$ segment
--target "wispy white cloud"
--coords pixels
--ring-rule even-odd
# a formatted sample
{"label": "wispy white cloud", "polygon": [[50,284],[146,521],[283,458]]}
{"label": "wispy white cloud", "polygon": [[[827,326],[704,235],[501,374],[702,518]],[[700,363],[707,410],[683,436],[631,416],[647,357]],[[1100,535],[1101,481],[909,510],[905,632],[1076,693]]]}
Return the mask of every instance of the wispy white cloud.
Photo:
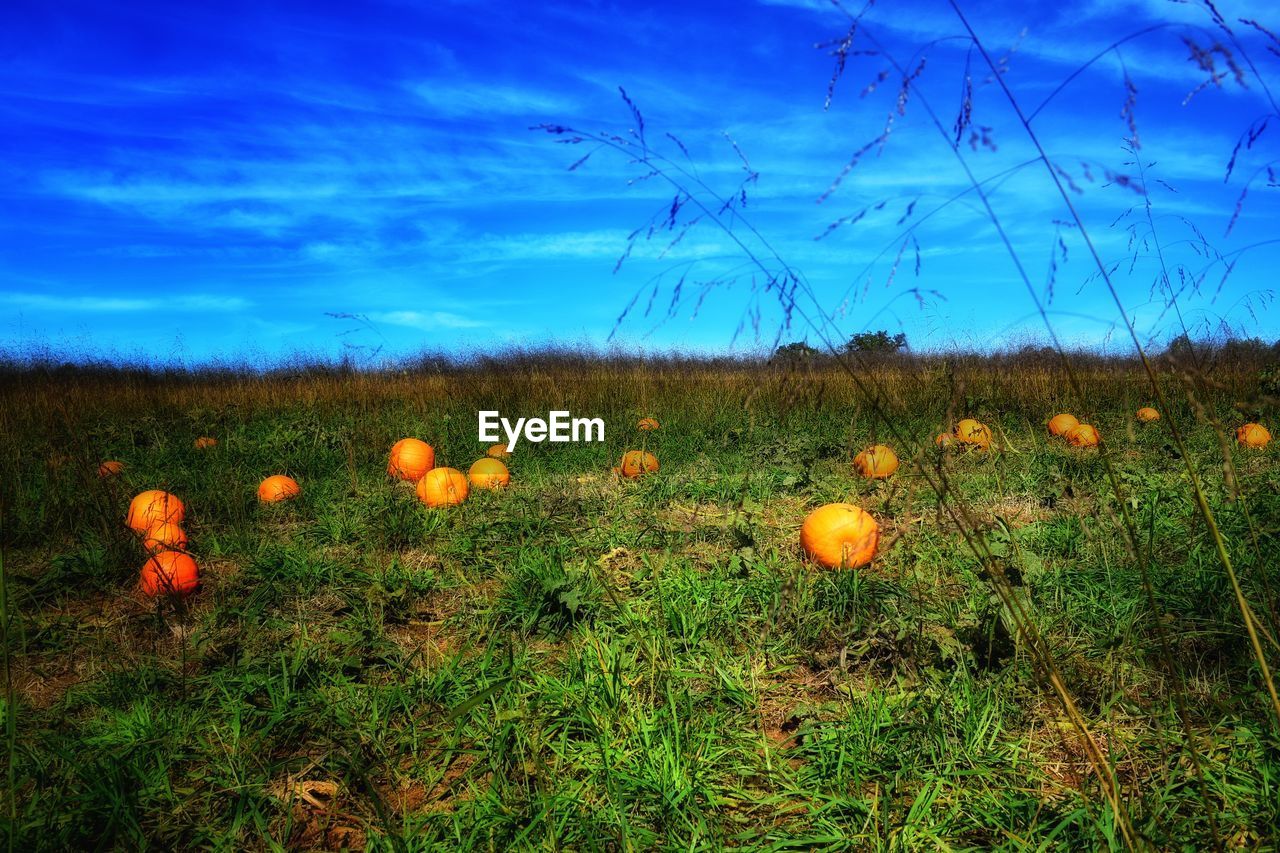
{"label": "wispy white cloud", "polygon": [[53,312],[97,313],[184,312],[233,312],[247,310],[253,303],[241,297],[204,294],[168,297],[103,297],[99,296],[44,294],[20,292],[0,292],[0,302],[18,309],[30,309]]}
{"label": "wispy white cloud", "polygon": [[372,312],[367,315],[368,319],[374,322],[428,331],[447,329],[462,329],[479,328],[491,325],[488,322],[463,316],[454,312],[436,311],[398,310],[400,311]]}
{"label": "wispy white cloud", "polygon": [[437,78],[407,83],[407,87],[435,117],[457,118],[462,117],[537,115],[541,116],[564,115],[573,112],[576,106],[572,99],[553,91],[522,86],[465,81],[454,78]]}

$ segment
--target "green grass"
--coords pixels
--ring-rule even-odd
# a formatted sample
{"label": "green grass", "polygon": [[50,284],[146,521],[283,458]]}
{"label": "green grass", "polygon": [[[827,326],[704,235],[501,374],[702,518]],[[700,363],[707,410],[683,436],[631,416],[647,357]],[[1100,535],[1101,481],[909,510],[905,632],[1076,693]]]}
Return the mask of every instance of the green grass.
{"label": "green grass", "polygon": [[[197,381],[68,387],[36,379],[5,393],[3,533],[14,728],[5,832],[12,849],[368,847],[376,849],[719,849],[1095,849],[1121,846],[1119,828],[1075,730],[1033,666],[981,564],[909,464],[884,484],[854,478],[851,455],[884,435],[837,377],[722,374],[508,375],[297,380],[213,387]],[[1013,449],[947,458],[951,487],[968,502],[1119,780],[1124,807],[1146,845],[1193,850],[1223,846],[1274,849],[1280,817],[1280,738],[1234,597],[1161,426],[1132,423],[1139,379],[1128,374],[1086,377],[1096,394],[1089,417],[1109,442],[1123,494],[1113,492],[1095,452],[1073,450],[1043,434],[1042,421],[1067,404],[1016,376],[977,378],[980,405],[965,409],[1004,433]],[[429,510],[383,472],[391,441],[412,434],[435,444],[442,463],[464,468],[484,451],[474,436],[477,407],[530,415],[563,406],[608,422],[605,445],[520,445],[511,461],[512,487],[446,511]],[[1250,602],[1274,637],[1280,497],[1275,451],[1232,451],[1244,499],[1226,489],[1217,437],[1187,409],[1180,416]],[[184,499],[204,588],[177,608],[142,599],[132,590],[143,556],[118,523],[132,493],[166,487]],[[797,531],[808,509],[835,500],[858,502],[883,524],[882,557],[861,572],[823,572],[803,565]],[[946,418],[946,396],[898,376],[893,411],[907,433],[929,442]],[[1138,520],[1154,598],[1172,645],[1164,654],[1139,567],[1120,534],[1117,501],[1124,499]],[[289,505],[259,507],[255,484],[273,472],[296,476],[304,496]],[[663,469],[635,483],[609,473],[625,449],[648,444]],[[106,457],[129,464],[121,481],[100,483],[91,472]],[[1198,401],[1232,424],[1233,395]],[[663,427],[645,436],[632,425],[652,413]],[[202,433],[221,439],[212,452],[190,447]]]}

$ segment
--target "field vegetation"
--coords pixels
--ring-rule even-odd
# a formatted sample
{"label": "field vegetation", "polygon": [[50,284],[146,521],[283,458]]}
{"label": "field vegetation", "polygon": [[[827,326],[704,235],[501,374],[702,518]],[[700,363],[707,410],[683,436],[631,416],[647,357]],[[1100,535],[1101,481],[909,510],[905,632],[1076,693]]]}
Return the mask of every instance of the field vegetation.
{"label": "field vegetation", "polygon": [[[4,370],[0,414],[8,842],[12,849],[91,847],[616,849],[813,848],[1100,848],[1125,846],[1270,849],[1280,826],[1280,730],[1236,594],[1187,486],[1187,469],[1164,424],[1134,418],[1151,400],[1147,375],[1132,361],[1081,356],[1072,363],[1090,410],[1072,404],[1056,355],[1029,350],[1000,357],[878,355],[866,367],[882,394],[874,403],[909,441],[892,439],[844,368],[822,357],[747,360],[635,359],[588,353],[521,353],[456,365],[437,358],[378,372],[313,364],[265,373],[98,369],[17,363]],[[1280,662],[1276,544],[1280,529],[1280,473],[1274,450],[1237,447],[1238,423],[1276,423],[1271,347],[1175,348],[1156,369],[1229,556],[1272,673]],[[384,469],[392,442],[413,435],[434,445],[437,464],[463,469],[482,456],[475,411],[534,417],[556,407],[607,421],[604,444],[519,444],[508,489],[475,492],[460,506],[429,510]],[[144,551],[122,523],[130,496],[153,487],[180,495],[203,587],[187,599],[149,599],[136,589]],[[859,571],[827,571],[804,562],[797,531],[810,509],[842,500],[864,507],[882,525],[879,556]],[[1100,429],[1108,459],[1047,435],[1046,420],[1068,410]],[[968,415],[992,428],[990,452],[938,452],[932,438]],[[852,456],[879,442],[893,445],[904,464],[886,481],[858,478]],[[287,504],[259,504],[256,484],[277,472],[296,478],[303,495]],[[658,473],[629,481],[610,472],[626,450],[643,448],[661,459]],[[97,476],[103,459],[126,463],[118,478]],[[1125,511],[1138,523],[1137,554],[1123,531]],[[965,539],[977,532],[992,553],[981,560]],[[972,517],[961,526],[948,508],[960,501]],[[637,431],[640,417],[658,418],[659,430]],[[943,477],[945,501],[925,480]]]}

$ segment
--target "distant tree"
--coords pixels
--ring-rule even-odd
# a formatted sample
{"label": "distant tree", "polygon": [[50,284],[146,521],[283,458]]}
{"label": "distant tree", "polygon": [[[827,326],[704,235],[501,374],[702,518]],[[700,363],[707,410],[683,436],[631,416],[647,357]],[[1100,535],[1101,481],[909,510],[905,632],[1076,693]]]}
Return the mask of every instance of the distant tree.
{"label": "distant tree", "polygon": [[895,352],[906,347],[907,341],[904,333],[891,335],[885,330],[855,334],[844,346],[844,352],[855,353],[881,354]]}
{"label": "distant tree", "polygon": [[778,347],[773,356],[773,361],[790,362],[804,362],[811,361],[820,355],[820,351],[803,341],[797,341]]}

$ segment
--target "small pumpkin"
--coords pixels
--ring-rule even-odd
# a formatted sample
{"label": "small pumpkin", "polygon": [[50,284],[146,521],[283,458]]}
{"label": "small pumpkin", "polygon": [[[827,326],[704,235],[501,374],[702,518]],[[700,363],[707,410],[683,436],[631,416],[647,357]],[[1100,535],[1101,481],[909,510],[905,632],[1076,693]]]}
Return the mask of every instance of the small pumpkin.
{"label": "small pumpkin", "polygon": [[1079,424],[1079,420],[1073,415],[1065,413],[1060,413],[1051,418],[1048,424],[1048,430],[1050,434],[1060,437],[1064,437],[1068,432]]}
{"label": "small pumpkin", "polygon": [[143,566],[140,575],[140,590],[148,596],[168,595],[185,596],[195,591],[199,584],[199,574],[197,565],[190,555],[175,551],[162,551],[152,556]]}
{"label": "small pumpkin", "polygon": [[169,522],[155,525],[142,535],[142,545],[148,553],[154,554],[164,551],[185,551],[189,544],[189,539],[182,527],[175,523]]}
{"label": "small pumpkin", "polygon": [[435,453],[432,446],[416,438],[405,438],[396,442],[391,448],[387,470],[389,475],[412,482],[420,481],[424,475],[435,467]]}
{"label": "small pumpkin", "polygon": [[1160,419],[1160,414],[1155,408],[1149,407],[1143,407],[1137,410],[1136,415],[1137,420],[1144,423],[1148,423],[1156,421]]}
{"label": "small pumpkin", "polygon": [[967,418],[961,420],[957,423],[955,433],[958,440],[962,443],[984,450],[988,449],[991,443],[991,433],[985,425],[973,418]]}
{"label": "small pumpkin", "polygon": [[623,455],[619,469],[619,473],[625,478],[635,478],[658,471],[659,465],[657,457],[652,453],[636,450],[630,450]]}
{"label": "small pumpkin", "polygon": [[264,503],[273,503],[285,501],[298,497],[301,493],[300,485],[293,478],[283,475],[272,475],[262,481],[257,490],[258,500]]}
{"label": "small pumpkin", "polygon": [[193,445],[197,450],[209,449],[218,445],[218,440],[212,437],[203,436],[195,439]]}
{"label": "small pumpkin", "polygon": [[1099,445],[1101,438],[1097,429],[1091,425],[1087,424],[1079,424],[1066,434],[1066,439],[1069,444],[1074,447],[1095,447]]}
{"label": "small pumpkin", "polygon": [[419,500],[430,507],[440,507],[460,504],[468,498],[469,488],[467,477],[453,467],[434,468],[425,474],[418,482],[416,490]]}
{"label": "small pumpkin", "polygon": [[1237,440],[1240,445],[1250,448],[1259,449],[1264,447],[1271,441],[1271,434],[1265,427],[1256,423],[1247,423],[1237,428]]}
{"label": "small pumpkin", "polygon": [[808,558],[827,568],[840,569],[856,568],[870,563],[876,554],[879,535],[879,525],[871,515],[857,506],[846,503],[834,503],[820,507],[809,514],[803,522],[800,533],[801,545]]}
{"label": "small pumpkin", "polygon": [[476,461],[470,468],[468,472],[469,484],[477,488],[492,489],[499,489],[509,485],[510,475],[506,466],[499,459],[486,457]]}
{"label": "small pumpkin", "polygon": [[486,456],[497,459],[505,459],[511,457],[511,453],[504,444],[498,443],[490,446],[486,452]]}
{"label": "small pumpkin", "polygon": [[659,422],[655,419],[651,417],[647,417],[640,420],[637,425],[638,429],[642,431],[651,431],[659,429]]}
{"label": "small pumpkin", "polygon": [[144,533],[157,524],[168,522],[180,524],[185,516],[185,506],[176,496],[161,490],[147,490],[134,497],[130,503],[125,522],[127,526],[139,533]]}
{"label": "small pumpkin", "polygon": [[883,479],[890,477],[899,468],[899,459],[891,448],[882,444],[877,444],[863,451],[855,456],[853,464],[863,478]]}
{"label": "small pumpkin", "polygon": [[124,471],[125,467],[124,463],[116,460],[109,460],[101,463],[98,469],[98,476],[105,479],[118,476]]}
{"label": "small pumpkin", "polygon": [[936,449],[943,450],[947,450],[951,448],[956,444],[957,440],[956,436],[950,432],[942,432],[936,436],[934,441]]}

